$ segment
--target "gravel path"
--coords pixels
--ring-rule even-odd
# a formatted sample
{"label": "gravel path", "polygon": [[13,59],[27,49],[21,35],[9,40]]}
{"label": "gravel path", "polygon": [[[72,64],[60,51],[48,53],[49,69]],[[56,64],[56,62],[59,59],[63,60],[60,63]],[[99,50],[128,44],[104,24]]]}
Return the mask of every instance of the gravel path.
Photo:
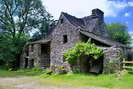
{"label": "gravel path", "polygon": [[0,78],[0,89],[109,89],[107,88],[93,87],[76,87],[72,88],[68,86],[52,86],[43,84],[39,82],[39,80],[34,79],[36,78],[30,77],[8,77],[4,78]]}

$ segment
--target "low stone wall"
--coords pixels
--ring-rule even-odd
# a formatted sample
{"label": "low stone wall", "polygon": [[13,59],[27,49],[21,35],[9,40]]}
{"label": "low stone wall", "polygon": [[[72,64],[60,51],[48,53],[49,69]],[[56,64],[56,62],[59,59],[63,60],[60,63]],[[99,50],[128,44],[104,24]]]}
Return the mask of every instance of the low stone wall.
{"label": "low stone wall", "polygon": [[113,46],[114,47],[106,48],[104,50],[104,55],[105,53],[104,57],[103,68],[103,73],[107,74],[111,73],[115,73],[121,70],[121,64],[123,57],[123,52],[122,48]]}
{"label": "low stone wall", "polygon": [[[31,45],[28,45],[27,46],[23,48],[23,52],[20,59],[20,68],[24,69],[23,68],[31,68],[35,66],[39,66],[39,67],[42,67],[40,66],[40,55],[41,55],[41,49],[40,48],[41,47],[40,44],[34,44],[33,47]],[[26,64],[25,60],[27,59],[29,61],[27,62],[28,64]],[[26,49],[28,50],[28,56],[26,52]],[[34,50],[32,51],[32,49]],[[27,66],[26,66],[27,65]]]}

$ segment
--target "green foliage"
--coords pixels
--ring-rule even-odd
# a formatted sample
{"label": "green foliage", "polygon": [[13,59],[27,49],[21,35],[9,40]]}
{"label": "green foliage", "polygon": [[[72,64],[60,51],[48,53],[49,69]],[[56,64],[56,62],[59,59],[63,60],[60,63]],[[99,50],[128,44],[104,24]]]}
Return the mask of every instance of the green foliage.
{"label": "green foliage", "polygon": [[39,30],[37,29],[41,29],[44,25],[44,22],[49,22],[51,18],[51,15],[46,11],[44,6],[42,5],[42,1],[40,0],[0,0],[0,29],[11,34],[13,37],[13,39],[16,35],[14,34],[18,33],[20,35],[18,36],[19,38],[22,33],[26,33],[33,30],[34,29]]}
{"label": "green foliage", "polygon": [[32,71],[37,72],[41,72],[43,70],[41,68],[37,66],[37,67],[32,68]]}
{"label": "green foliage", "polygon": [[[13,39],[11,35],[7,34],[0,34],[1,39],[0,40],[0,44],[1,42],[0,47],[0,61],[4,63],[2,64],[6,64],[3,66],[6,66],[8,68],[15,66],[16,66],[16,62],[14,62],[18,59],[17,58],[21,53],[23,47],[26,42],[29,38],[29,36],[24,34],[21,34],[23,35],[19,38],[15,38]],[[18,35],[17,33],[16,35]]]}
{"label": "green foliage", "polygon": [[[132,74],[128,74],[124,76],[123,76],[121,80],[118,80],[116,75],[115,74],[103,75],[94,76],[94,75],[85,74],[77,73],[79,74],[75,73],[77,74],[73,73],[75,74],[70,74],[62,75],[54,74],[49,77],[50,76],[47,76],[44,74],[41,75],[41,80],[42,78],[44,83],[46,84],[47,81],[47,84],[52,84],[58,86],[56,85],[61,86],[68,84],[72,85],[71,88],[72,87],[76,86],[76,88],[80,87],[80,88],[82,87],[84,89],[87,87],[88,87],[88,89],[92,86],[93,87],[99,87],[118,89],[132,89],[133,85],[133,78]],[[69,89],[71,87],[68,88]],[[115,81],[117,82],[114,82]]]}
{"label": "green foliage", "polygon": [[45,72],[46,74],[50,75],[54,72],[50,69],[46,69]]}
{"label": "green foliage", "polygon": [[[27,76],[27,77],[36,81],[38,79],[41,84],[54,86],[58,86],[71,85],[67,87],[69,88],[68,89],[73,87],[74,89],[76,86],[76,89],[79,88],[83,87],[84,88],[88,87],[89,89],[92,85],[92,87],[101,87],[115,89],[132,89],[133,85],[133,75],[131,74],[125,74],[125,73],[124,71],[124,76],[122,76],[120,80],[118,78],[119,75],[114,74],[102,75],[104,74],[96,76],[92,75],[79,73],[76,73],[72,74],[74,73],[63,75],[55,74],[49,75],[44,72],[34,72],[31,70],[23,70],[13,71],[1,70],[0,68],[0,77],[10,77],[10,78],[14,77],[12,78]],[[22,80],[21,83],[23,80],[22,78]],[[123,73],[121,74],[123,75]],[[30,82],[29,80],[28,82]],[[28,77],[29,76],[31,77]],[[115,81],[117,82],[114,82]]]}
{"label": "green foliage", "polygon": [[131,42],[131,38],[127,30],[127,26],[123,24],[117,23],[113,23],[111,24],[107,24],[107,30],[111,39],[115,41],[119,42],[123,44],[130,44]]}
{"label": "green foliage", "polygon": [[24,45],[29,39],[29,38],[27,34],[34,31],[35,33],[34,29],[38,30],[40,29],[47,30],[47,25],[45,25],[46,21],[48,23],[50,23],[51,19],[51,15],[46,11],[44,6],[42,5],[42,1],[40,0],[0,0],[0,62],[4,62],[0,64],[4,64],[11,67],[18,67],[20,55],[22,51],[22,49]]}
{"label": "green foliage", "polygon": [[99,48],[97,48],[95,44],[93,44],[90,42],[85,43],[81,42],[82,43],[77,43],[74,48],[73,48],[69,50],[65,53],[64,54],[65,59],[71,64],[75,64],[77,61],[78,57],[85,55],[88,56],[92,57],[95,61],[96,60],[101,56],[103,55],[103,51]]}
{"label": "green foliage", "polygon": [[2,69],[0,67],[0,77],[12,77],[25,76],[38,76],[36,75],[40,76],[43,72],[44,73],[43,71],[37,72],[38,71],[34,71],[30,69],[23,69],[15,71],[13,71]]}
{"label": "green foliage", "polygon": [[50,33],[56,25],[57,23],[57,21],[51,20],[49,21],[44,21],[43,20],[42,25],[39,29],[39,30],[34,33],[31,40],[33,41],[40,40],[42,38],[44,38],[48,36],[48,33]]}

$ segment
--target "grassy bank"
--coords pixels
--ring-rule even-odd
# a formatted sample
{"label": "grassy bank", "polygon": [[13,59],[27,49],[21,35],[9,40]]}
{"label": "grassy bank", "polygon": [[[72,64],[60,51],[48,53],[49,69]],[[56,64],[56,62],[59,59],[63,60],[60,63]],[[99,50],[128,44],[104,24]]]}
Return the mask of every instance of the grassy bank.
{"label": "grassy bank", "polygon": [[60,86],[61,85],[65,85],[80,86],[78,87],[83,86],[94,86],[110,88],[125,89],[133,89],[133,75],[128,74],[124,76],[120,79],[117,79],[116,75],[115,74],[109,75],[102,75],[96,76],[92,75],[78,74],[69,74],[65,75],[54,75],[47,77],[45,76],[47,75],[41,75],[41,77],[45,78],[45,80],[41,80],[46,83],[50,83],[54,85]]}
{"label": "grassy bank", "polygon": [[39,72],[31,70],[24,70],[14,71],[0,70],[0,77],[11,77],[24,76],[28,76],[33,77],[37,80],[43,85],[44,84],[51,86],[51,85],[54,86],[63,86],[78,87],[82,87],[93,86],[100,87],[120,89],[133,89],[133,75],[129,74],[124,75],[124,76],[119,79],[117,78],[115,74],[107,75],[101,75],[95,76],[95,75],[79,74],[73,74],[59,75],[57,74],[49,75],[44,72]]}
{"label": "grassy bank", "polygon": [[1,69],[0,70],[0,77],[11,77],[24,76],[38,76],[42,74],[44,72],[39,71],[35,71],[27,69],[28,70],[24,70],[12,71]]}

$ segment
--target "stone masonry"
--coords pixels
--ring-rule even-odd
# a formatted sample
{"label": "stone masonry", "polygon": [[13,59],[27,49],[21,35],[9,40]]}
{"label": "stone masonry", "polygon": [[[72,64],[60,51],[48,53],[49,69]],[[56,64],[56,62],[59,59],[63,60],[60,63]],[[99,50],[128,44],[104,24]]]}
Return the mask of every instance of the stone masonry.
{"label": "stone masonry", "polygon": [[[54,66],[61,66],[65,65],[65,68],[67,64],[62,54],[74,46],[76,43],[84,41],[85,42],[89,39],[93,40],[92,41],[92,43],[94,43],[99,47],[103,48],[104,52],[105,50],[105,55],[102,60],[103,60],[103,72],[105,72],[109,70],[106,68],[106,64],[112,62],[118,64],[117,67],[119,71],[120,67],[120,62],[122,53],[121,48],[127,47],[126,46],[117,42],[115,42],[109,39],[108,33],[106,32],[104,20],[104,14],[101,10],[97,9],[93,9],[95,10],[92,10],[92,15],[81,18],[77,18],[66,13],[62,12],[60,17],[56,26],[46,39],[42,39],[37,41],[27,43],[24,48],[22,54],[20,61],[20,67],[23,68],[31,68],[37,66],[43,69],[50,68],[54,69],[55,71]],[[67,70],[68,68],[70,72],[70,67],[68,63]],[[111,72],[116,72],[115,69]],[[115,48],[115,47],[119,47],[120,48]]]}

